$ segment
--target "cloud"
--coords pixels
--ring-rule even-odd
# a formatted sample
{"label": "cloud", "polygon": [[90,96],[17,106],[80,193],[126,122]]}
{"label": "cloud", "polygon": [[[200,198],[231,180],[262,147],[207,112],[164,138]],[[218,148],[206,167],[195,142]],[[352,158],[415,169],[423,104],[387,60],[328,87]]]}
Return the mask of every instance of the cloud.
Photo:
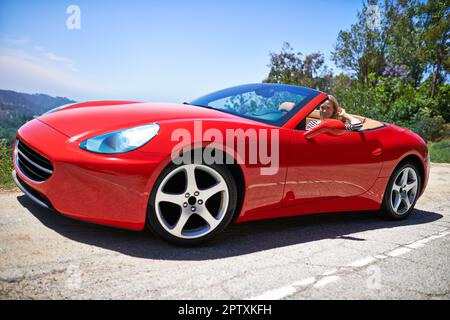
{"label": "cloud", "polygon": [[71,59],[59,56],[56,55],[50,52],[46,52],[45,55],[45,57],[52,61],[68,63],[72,63],[72,61]]}
{"label": "cloud", "polygon": [[30,39],[26,36],[22,36],[14,38],[15,37],[9,37],[5,35],[1,35],[3,36],[0,36],[0,42],[3,42],[11,45],[18,46],[23,46],[29,43]]}
{"label": "cloud", "polygon": [[21,49],[7,48],[0,48],[0,87],[3,88],[28,92],[40,92],[49,94],[74,98],[89,96],[94,94],[92,87],[78,77],[75,71],[70,67],[74,65],[71,59],[65,58],[44,50],[38,50],[38,54]]}
{"label": "cloud", "polygon": [[69,58],[60,56],[48,51],[43,47],[41,46],[36,45],[32,47],[34,48],[33,49],[39,53],[39,55],[48,60],[54,62],[62,63],[64,65],[70,70],[74,71],[78,70],[75,68],[73,60]]}
{"label": "cloud", "polygon": [[15,90],[33,93],[46,93],[54,95],[71,97],[76,99],[95,96],[93,86],[88,84],[79,77],[74,61],[70,58],[62,56],[47,50],[42,46],[36,44],[32,44],[28,36],[13,37],[2,34],[0,36],[0,88]]}

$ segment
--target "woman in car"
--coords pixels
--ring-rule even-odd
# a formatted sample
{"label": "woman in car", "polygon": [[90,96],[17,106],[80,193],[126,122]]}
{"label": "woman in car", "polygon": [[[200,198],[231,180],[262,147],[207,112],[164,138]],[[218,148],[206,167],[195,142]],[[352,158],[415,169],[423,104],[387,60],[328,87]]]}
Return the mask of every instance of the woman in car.
{"label": "woman in car", "polygon": [[356,118],[346,113],[345,109],[341,108],[337,100],[334,96],[329,95],[328,100],[323,103],[319,108],[320,112],[320,120],[313,119],[308,122],[306,126],[306,130],[310,130],[316,126],[319,125],[322,120],[327,119],[337,119],[343,121],[345,125],[347,130],[351,131],[355,131],[359,129],[363,126],[362,122]]}

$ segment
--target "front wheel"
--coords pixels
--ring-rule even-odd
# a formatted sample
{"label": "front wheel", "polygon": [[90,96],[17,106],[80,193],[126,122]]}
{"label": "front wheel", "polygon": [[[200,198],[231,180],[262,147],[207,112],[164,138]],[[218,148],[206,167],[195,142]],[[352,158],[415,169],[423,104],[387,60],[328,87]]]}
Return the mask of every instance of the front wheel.
{"label": "front wheel", "polygon": [[417,166],[411,163],[406,163],[395,170],[390,179],[385,192],[381,211],[384,217],[393,220],[400,220],[406,218],[413,210],[419,194],[421,186],[421,178]]}
{"label": "front wheel", "polygon": [[152,231],[165,240],[176,245],[189,246],[201,244],[211,239],[221,233],[231,221],[236,208],[237,198],[237,189],[233,178],[227,167],[216,165],[186,164],[178,166],[171,165],[164,170],[155,184],[150,199],[148,214],[148,225]]}

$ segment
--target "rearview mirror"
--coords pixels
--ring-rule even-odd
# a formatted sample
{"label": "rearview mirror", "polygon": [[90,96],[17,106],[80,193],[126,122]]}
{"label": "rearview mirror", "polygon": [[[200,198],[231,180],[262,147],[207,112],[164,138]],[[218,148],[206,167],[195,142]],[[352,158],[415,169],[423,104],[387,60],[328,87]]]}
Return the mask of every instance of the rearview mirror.
{"label": "rearview mirror", "polygon": [[323,134],[328,134],[336,136],[341,135],[346,132],[345,124],[341,121],[336,119],[324,119],[316,126],[310,130],[305,132],[303,136],[307,139],[310,139],[318,135]]}

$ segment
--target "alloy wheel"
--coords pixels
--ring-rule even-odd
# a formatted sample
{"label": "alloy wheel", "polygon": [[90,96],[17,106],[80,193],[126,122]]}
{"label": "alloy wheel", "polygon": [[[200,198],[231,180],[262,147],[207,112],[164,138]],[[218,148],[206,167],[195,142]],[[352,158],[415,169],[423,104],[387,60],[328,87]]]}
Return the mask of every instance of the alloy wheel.
{"label": "alloy wheel", "polygon": [[391,206],[394,212],[399,216],[403,215],[408,212],[411,207],[414,203],[418,192],[418,179],[416,171],[410,167],[406,167],[398,173],[396,177],[392,186],[390,201]]}
{"label": "alloy wheel", "polygon": [[174,237],[186,239],[193,239],[202,237],[211,232],[221,223],[227,211],[229,203],[229,192],[227,184],[221,174],[214,169],[208,166],[199,164],[190,164],[177,167],[167,174],[162,181],[157,190],[155,200],[155,210],[158,220],[163,228]]}

